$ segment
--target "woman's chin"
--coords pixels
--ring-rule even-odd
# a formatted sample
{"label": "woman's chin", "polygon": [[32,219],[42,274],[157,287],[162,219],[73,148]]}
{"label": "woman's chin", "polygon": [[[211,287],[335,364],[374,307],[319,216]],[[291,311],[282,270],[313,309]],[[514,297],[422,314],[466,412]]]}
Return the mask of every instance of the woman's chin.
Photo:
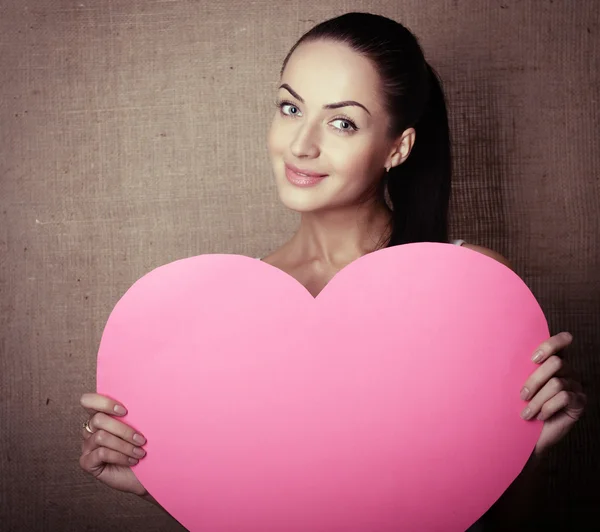
{"label": "woman's chin", "polygon": [[282,204],[289,209],[301,213],[313,212],[323,208],[324,206],[318,198],[302,197],[298,194],[293,192],[289,193],[288,191],[279,194],[279,198]]}

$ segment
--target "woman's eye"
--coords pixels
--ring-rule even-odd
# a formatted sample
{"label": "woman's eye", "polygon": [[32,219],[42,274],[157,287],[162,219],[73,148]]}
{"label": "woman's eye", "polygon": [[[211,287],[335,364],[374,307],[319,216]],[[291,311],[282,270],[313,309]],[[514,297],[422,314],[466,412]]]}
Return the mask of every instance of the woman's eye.
{"label": "woman's eye", "polygon": [[[296,112],[290,114],[293,116],[297,115],[298,108],[295,105],[287,103],[282,103],[281,102],[280,107],[283,113],[283,107],[289,106],[291,108],[296,109]],[[284,111],[284,114],[288,114],[289,113],[285,113]]]}
{"label": "woman's eye", "polygon": [[347,125],[344,128],[344,126],[337,128],[343,131],[355,131],[358,129],[351,121],[344,119],[337,119],[333,121],[336,122],[341,122]]}

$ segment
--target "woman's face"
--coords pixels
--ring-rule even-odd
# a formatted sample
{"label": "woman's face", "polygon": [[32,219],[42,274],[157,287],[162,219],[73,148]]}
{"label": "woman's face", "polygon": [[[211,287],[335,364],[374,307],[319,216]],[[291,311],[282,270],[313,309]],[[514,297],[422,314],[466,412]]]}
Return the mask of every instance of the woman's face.
{"label": "woman's face", "polygon": [[[369,60],[359,55],[343,44],[323,41],[300,44],[290,57],[278,86],[277,99],[281,107],[276,109],[268,137],[268,148],[281,201],[290,209],[300,212],[324,211],[358,204],[364,193],[382,177],[392,144],[386,135],[389,120],[380,100],[379,77]],[[286,175],[286,163],[300,169],[327,175],[315,184],[300,186],[291,182]],[[347,105],[336,108],[324,108],[329,104],[352,101],[362,105]]]}

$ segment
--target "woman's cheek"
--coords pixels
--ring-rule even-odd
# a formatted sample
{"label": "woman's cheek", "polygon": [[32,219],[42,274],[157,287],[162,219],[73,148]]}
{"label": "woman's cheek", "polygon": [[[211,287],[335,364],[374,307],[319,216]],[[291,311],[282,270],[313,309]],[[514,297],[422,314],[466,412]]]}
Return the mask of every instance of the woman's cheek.
{"label": "woman's cheek", "polygon": [[279,126],[277,117],[274,117],[268,132],[267,141],[268,149],[270,154],[274,155],[282,153],[284,142],[284,136],[280,126]]}

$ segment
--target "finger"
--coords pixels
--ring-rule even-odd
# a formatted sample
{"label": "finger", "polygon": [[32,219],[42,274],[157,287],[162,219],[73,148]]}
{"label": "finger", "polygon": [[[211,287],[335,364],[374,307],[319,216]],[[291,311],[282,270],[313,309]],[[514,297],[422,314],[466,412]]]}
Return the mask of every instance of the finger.
{"label": "finger", "polygon": [[84,427],[82,430],[82,436],[83,438],[81,450],[83,454],[84,450],[85,452],[85,447],[86,441],[92,436]]}
{"label": "finger", "polygon": [[520,393],[521,399],[526,400],[530,399],[555,375],[560,376],[562,375],[561,371],[565,365],[564,361],[559,357],[554,355],[549,358],[538,368],[530,375]]}
{"label": "finger", "polygon": [[563,390],[546,402],[545,402],[536,418],[542,420],[546,420],[560,411],[565,409],[577,394],[569,391]]}
{"label": "finger", "polygon": [[99,430],[103,430],[112,434],[134,445],[144,445],[146,441],[145,437],[139,432],[130,426],[108,415],[101,412],[97,412],[90,419],[88,424],[94,433]]}
{"label": "finger", "polygon": [[92,415],[97,411],[98,411],[113,415],[125,415],[127,412],[126,408],[121,403],[110,398],[96,393],[84,393],[80,399],[80,404]]}
{"label": "finger", "polygon": [[90,453],[84,454],[80,457],[80,467],[85,471],[93,475],[100,473],[104,467],[105,464],[111,464],[127,466],[137,465],[138,460],[117,451],[109,449],[105,447],[99,447]]}
{"label": "finger", "polygon": [[[568,390],[568,380],[557,377],[552,377],[531,400],[525,407],[521,413],[521,417],[524,419],[531,419],[546,408],[544,405],[553,399],[557,395],[559,395]],[[565,403],[561,408],[562,408],[567,405]]]}
{"label": "finger", "polygon": [[565,415],[575,421],[579,420],[583,413],[587,402],[586,394],[569,391],[565,391],[558,394],[545,404],[542,408],[542,410],[537,418],[545,421],[560,411],[563,411]]}
{"label": "finger", "polygon": [[82,444],[86,444],[85,443],[93,434],[88,431],[84,428],[82,428],[81,431],[82,436],[83,440]]}
{"label": "finger", "polygon": [[565,348],[572,343],[573,337],[569,332],[562,332],[557,334],[540,344],[532,356],[532,361],[540,364],[559,351]]}
{"label": "finger", "polygon": [[110,433],[101,429],[96,432],[88,439],[84,443],[83,453],[89,453],[100,447],[105,447],[114,450],[131,457],[139,459],[143,458],[146,454],[145,450],[137,446],[125,441]]}

